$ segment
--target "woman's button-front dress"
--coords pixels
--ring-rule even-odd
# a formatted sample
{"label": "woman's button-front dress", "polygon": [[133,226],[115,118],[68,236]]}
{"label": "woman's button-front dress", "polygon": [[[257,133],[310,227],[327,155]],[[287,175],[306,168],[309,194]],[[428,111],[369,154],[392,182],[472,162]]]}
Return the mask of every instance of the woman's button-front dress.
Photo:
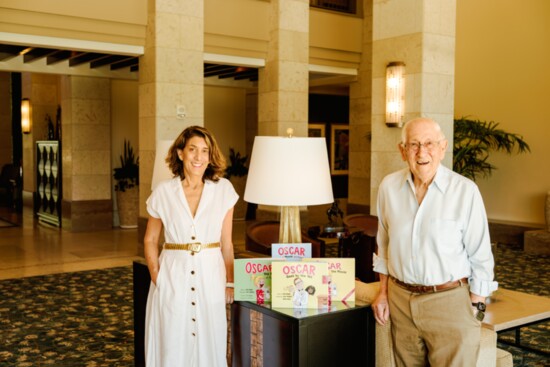
{"label": "woman's button-front dress", "polygon": [[[151,282],[147,305],[145,343],[147,367],[200,367],[226,366],[227,330],[225,295],[226,271],[220,248],[202,250],[195,254],[185,250],[163,250],[159,258],[159,272],[156,286]],[[220,242],[223,219],[236,202],[238,197],[229,180],[221,179],[217,182],[206,180],[197,211],[193,219],[179,177],[159,184],[147,201],[147,208],[150,215],[162,219],[166,243],[186,243],[199,242],[204,244]]]}

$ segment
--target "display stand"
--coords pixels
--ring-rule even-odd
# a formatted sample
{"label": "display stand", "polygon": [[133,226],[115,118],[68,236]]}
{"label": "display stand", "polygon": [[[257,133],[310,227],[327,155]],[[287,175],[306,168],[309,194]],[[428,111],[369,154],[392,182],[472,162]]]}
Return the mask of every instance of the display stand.
{"label": "display stand", "polygon": [[331,310],[301,309],[272,309],[268,306],[261,306],[254,303],[238,301],[232,305],[231,326],[232,366],[252,366],[256,365],[273,366],[311,367],[336,366],[375,366],[375,323],[370,306],[365,304],[347,304],[340,302],[333,302]]}

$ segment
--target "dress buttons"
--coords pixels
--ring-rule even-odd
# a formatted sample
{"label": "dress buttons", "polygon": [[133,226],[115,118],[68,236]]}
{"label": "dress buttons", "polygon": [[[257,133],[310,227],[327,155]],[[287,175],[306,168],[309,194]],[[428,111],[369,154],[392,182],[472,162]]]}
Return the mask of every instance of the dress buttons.
{"label": "dress buttons", "polygon": [[194,256],[195,254],[195,252],[191,252],[191,255]]}
{"label": "dress buttons", "polygon": [[194,275],[195,273],[194,269],[193,271],[192,269],[191,274]]}
{"label": "dress buttons", "polygon": [[193,236],[191,238],[192,240],[196,240],[194,239],[197,237]]}
{"label": "dress buttons", "polygon": [[192,318],[192,321],[195,322],[197,320],[194,318]]}
{"label": "dress buttons", "polygon": [[190,288],[192,289],[190,290],[195,291],[195,288],[193,287]]}
{"label": "dress buttons", "polygon": [[196,334],[194,333],[192,333],[192,336],[196,336]]}
{"label": "dress buttons", "polygon": [[193,307],[195,304],[195,302],[192,302]]}

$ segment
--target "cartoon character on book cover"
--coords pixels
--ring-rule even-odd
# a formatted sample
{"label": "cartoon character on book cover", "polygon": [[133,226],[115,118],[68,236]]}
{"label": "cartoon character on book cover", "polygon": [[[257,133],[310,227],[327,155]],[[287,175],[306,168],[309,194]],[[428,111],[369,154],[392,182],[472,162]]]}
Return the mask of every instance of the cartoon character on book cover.
{"label": "cartoon character on book cover", "polygon": [[329,306],[332,305],[332,301],[351,302],[355,301],[355,258],[322,258],[313,260],[311,261],[320,261],[328,263],[328,275],[324,281],[328,286],[329,290],[328,299]]}
{"label": "cartoon character on book cover", "polygon": [[254,284],[256,285],[256,303],[260,305],[262,305],[267,301],[269,301],[270,297],[270,291],[268,287],[266,287],[266,280],[264,275],[257,275],[254,280]]}
{"label": "cartoon character on book cover", "polygon": [[245,259],[235,259],[234,264],[234,278],[235,288],[234,293],[236,301],[246,301],[253,302],[262,305],[270,301],[271,295],[271,288],[272,258],[249,258]]}
{"label": "cartoon character on book cover", "polygon": [[[298,276],[293,279],[294,284],[292,301],[294,307],[301,308],[306,308],[308,303],[309,293],[305,290],[303,279]],[[314,289],[309,286],[312,291],[312,296],[314,293]]]}

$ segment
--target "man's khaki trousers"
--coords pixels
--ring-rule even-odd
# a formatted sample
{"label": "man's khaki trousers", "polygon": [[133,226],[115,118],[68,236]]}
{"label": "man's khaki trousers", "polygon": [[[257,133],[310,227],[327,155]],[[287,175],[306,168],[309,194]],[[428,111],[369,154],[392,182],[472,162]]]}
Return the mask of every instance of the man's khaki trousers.
{"label": "man's khaki trousers", "polygon": [[481,332],[481,322],[476,319],[472,311],[469,289],[467,285],[440,292],[421,294],[413,293],[401,287],[389,279],[388,297],[392,327],[392,335],[397,366],[404,366],[408,367],[417,366],[448,367],[458,366],[471,367],[476,366],[479,351]]}

